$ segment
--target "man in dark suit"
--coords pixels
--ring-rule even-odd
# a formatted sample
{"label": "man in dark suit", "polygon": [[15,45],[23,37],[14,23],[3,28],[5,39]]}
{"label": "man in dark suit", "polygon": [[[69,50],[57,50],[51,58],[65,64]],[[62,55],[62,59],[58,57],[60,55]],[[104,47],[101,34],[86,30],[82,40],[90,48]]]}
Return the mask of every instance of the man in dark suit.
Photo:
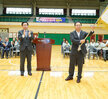
{"label": "man in dark suit", "polygon": [[22,22],[22,24],[23,30],[20,30],[18,33],[18,37],[20,41],[20,66],[21,76],[24,76],[24,69],[25,57],[27,57],[27,65],[28,75],[32,76],[30,75],[32,75],[31,70],[31,57],[33,48],[32,47],[33,34],[34,33],[28,30],[28,25],[30,25],[26,22]]}
{"label": "man in dark suit", "polygon": [[[80,22],[76,22],[74,25],[75,27],[75,31],[71,32],[70,35],[70,39],[72,43],[72,47],[70,57],[70,63],[69,72],[69,76],[65,79],[66,81],[71,80],[73,79],[74,71],[76,63],[78,66],[78,70],[77,83],[80,83],[80,80],[82,76],[82,69],[84,61],[84,58],[87,52],[85,45],[85,39],[83,39],[87,36],[88,32],[87,34],[86,32],[81,30],[81,28],[82,24]],[[92,30],[89,35],[89,36],[93,34],[94,32],[94,28],[92,25],[91,29],[92,27]],[[82,50],[78,51],[78,47],[81,43],[82,44],[81,49]]]}
{"label": "man in dark suit", "polygon": [[4,58],[4,52],[6,52],[6,57],[8,60],[8,54],[10,50],[11,45],[11,41],[10,43],[9,40],[6,36],[5,41],[6,42],[2,43],[3,45],[2,54],[2,58]]}

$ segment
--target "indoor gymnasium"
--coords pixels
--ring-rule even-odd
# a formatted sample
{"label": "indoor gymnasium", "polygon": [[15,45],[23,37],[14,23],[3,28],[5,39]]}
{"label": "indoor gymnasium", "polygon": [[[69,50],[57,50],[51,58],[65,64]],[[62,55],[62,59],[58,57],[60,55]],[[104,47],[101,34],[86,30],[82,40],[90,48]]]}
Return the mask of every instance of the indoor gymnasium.
{"label": "indoor gymnasium", "polygon": [[108,99],[108,0],[0,0],[0,99]]}

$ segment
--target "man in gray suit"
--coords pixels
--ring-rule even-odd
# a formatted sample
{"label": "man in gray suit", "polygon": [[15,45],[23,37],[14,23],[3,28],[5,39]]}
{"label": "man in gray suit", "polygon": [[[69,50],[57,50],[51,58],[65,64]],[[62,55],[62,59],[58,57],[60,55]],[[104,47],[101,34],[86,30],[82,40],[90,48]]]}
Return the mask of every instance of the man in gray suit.
{"label": "man in gray suit", "polygon": [[[65,79],[66,81],[71,80],[73,79],[74,71],[76,63],[78,66],[78,70],[77,83],[80,83],[80,80],[82,76],[81,77],[83,64],[84,62],[84,58],[87,52],[85,45],[85,39],[83,39],[87,36],[88,32],[87,34],[86,32],[81,30],[81,28],[82,24],[80,22],[76,22],[74,25],[75,27],[75,31],[71,32],[70,35],[70,39],[72,43],[72,45],[70,57],[70,63],[69,72],[69,76]],[[92,30],[89,35],[89,36],[93,34],[94,32],[94,28],[92,25],[92,28],[91,26]],[[81,49],[82,50],[78,51],[78,47],[81,43],[82,44]]]}
{"label": "man in gray suit", "polygon": [[31,61],[32,49],[33,51],[32,47],[33,33],[33,32],[28,30],[28,25],[30,25],[26,22],[22,22],[22,24],[23,30],[20,30],[18,33],[18,37],[20,41],[20,66],[21,76],[24,76],[24,69],[25,57],[27,57],[27,65],[28,75],[32,76],[30,75],[32,75],[31,70]]}

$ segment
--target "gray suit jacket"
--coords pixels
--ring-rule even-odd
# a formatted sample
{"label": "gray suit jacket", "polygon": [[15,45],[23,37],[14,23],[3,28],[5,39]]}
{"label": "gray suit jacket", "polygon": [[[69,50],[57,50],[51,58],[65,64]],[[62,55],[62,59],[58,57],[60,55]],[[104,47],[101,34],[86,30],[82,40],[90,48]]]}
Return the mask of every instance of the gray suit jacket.
{"label": "gray suit jacket", "polygon": [[[24,30],[20,30],[19,32],[18,30],[18,37],[20,41],[20,51],[24,51],[26,47],[27,47],[29,51],[32,51],[32,44],[33,36],[33,32],[31,32],[31,37],[25,37],[23,38],[22,36],[24,32]],[[26,31],[29,33],[29,30]]]}
{"label": "gray suit jacket", "polygon": [[[79,44],[80,46],[80,40],[84,39],[87,35],[89,33],[85,33],[87,32],[81,30],[80,35],[80,36],[79,38],[76,31],[71,32],[70,35],[70,39],[72,43],[72,45],[71,54],[76,55],[78,53],[78,49],[77,51]],[[87,52],[85,45],[85,44],[86,43],[82,44],[81,49],[82,55],[83,53],[84,57]],[[94,32],[95,31],[91,31],[89,36],[91,36]]]}

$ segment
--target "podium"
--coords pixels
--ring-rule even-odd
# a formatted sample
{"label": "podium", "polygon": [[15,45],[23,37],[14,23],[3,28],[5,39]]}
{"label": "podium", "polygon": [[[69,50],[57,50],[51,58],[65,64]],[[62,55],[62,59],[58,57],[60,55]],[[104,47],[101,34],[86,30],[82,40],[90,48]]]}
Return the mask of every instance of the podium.
{"label": "podium", "polygon": [[36,38],[33,40],[33,44],[34,42],[36,44],[36,48],[37,62],[37,69],[35,70],[40,71],[50,71],[51,70],[50,67],[51,56],[51,52],[52,44],[56,43],[55,42],[55,40],[47,38]]}

